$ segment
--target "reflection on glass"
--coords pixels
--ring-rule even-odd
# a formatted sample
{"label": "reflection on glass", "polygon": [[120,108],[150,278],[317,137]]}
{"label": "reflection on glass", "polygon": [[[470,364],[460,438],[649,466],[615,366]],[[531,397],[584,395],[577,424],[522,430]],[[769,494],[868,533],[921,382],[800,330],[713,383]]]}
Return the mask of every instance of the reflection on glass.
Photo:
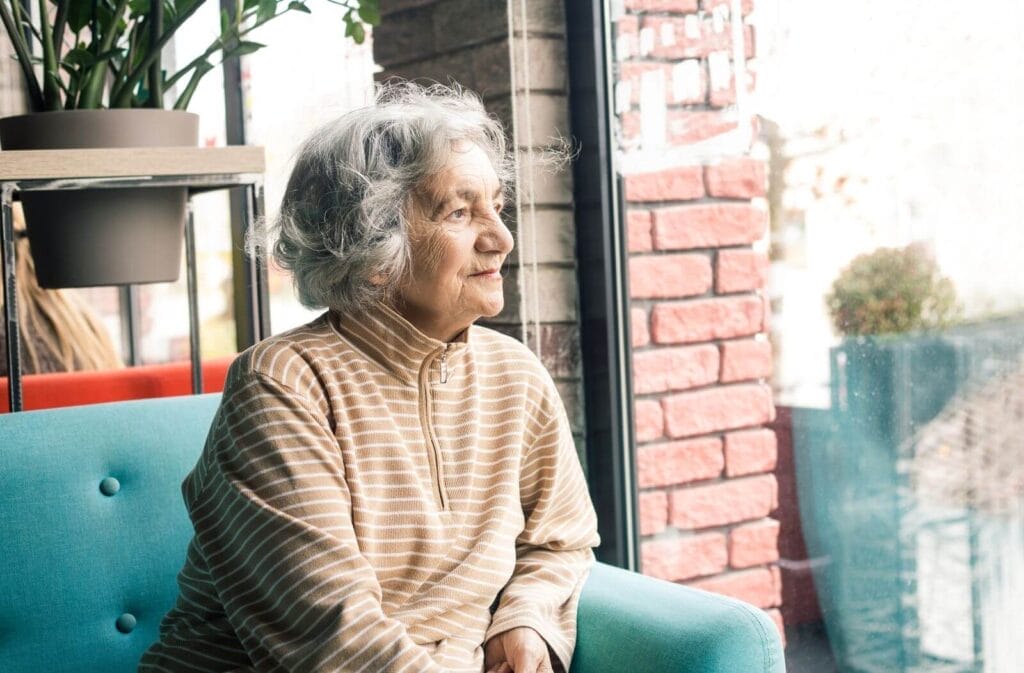
{"label": "reflection on glass", "polygon": [[801,528],[831,655],[789,670],[799,673],[1017,673],[1024,670],[1024,651],[1019,606],[1024,604],[1024,289],[1021,272],[1024,166],[1024,134],[1017,119],[1024,83],[1006,75],[1024,64],[1020,40],[1024,10],[1013,0],[989,2],[983,11],[953,3],[760,0],[753,19],[758,31],[756,111],[761,115],[761,137],[769,157],[775,403],[790,408]]}
{"label": "reflection on glass", "polygon": [[1021,436],[1024,420],[1024,316],[957,326],[938,331],[849,338],[832,349],[832,406],[830,410],[794,409],[793,426],[803,530],[811,555],[825,559],[816,577],[819,599],[840,671],[1016,671],[1024,660],[1012,610],[1024,599],[1024,478]]}

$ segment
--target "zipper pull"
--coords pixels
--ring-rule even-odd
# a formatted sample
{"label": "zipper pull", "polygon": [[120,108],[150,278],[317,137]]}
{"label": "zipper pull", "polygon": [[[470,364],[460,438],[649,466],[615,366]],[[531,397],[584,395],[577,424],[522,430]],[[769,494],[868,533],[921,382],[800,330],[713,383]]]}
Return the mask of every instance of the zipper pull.
{"label": "zipper pull", "polygon": [[447,360],[449,345],[446,345],[440,357],[440,383],[444,384],[447,382],[448,376]]}

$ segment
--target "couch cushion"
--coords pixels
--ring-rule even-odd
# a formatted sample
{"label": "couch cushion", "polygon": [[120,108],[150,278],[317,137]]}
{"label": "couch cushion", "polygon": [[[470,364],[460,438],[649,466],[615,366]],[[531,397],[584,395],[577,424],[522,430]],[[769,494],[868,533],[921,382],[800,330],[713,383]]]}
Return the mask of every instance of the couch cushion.
{"label": "couch cushion", "polygon": [[219,394],[128,402],[0,415],[0,538],[3,542],[3,561],[0,566],[0,658],[5,673],[34,672],[118,673],[134,671],[143,650],[157,638],[159,621],[176,599],[176,580],[192,531],[180,494],[180,484],[197,459],[219,400]]}

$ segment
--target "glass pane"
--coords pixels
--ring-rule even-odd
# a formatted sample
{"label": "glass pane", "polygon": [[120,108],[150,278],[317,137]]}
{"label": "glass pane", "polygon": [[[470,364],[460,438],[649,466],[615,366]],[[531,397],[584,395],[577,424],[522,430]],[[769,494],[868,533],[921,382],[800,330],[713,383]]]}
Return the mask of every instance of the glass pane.
{"label": "glass pane", "polygon": [[1024,598],[1024,290],[1018,259],[1024,246],[1022,185],[1024,134],[1018,119],[1024,84],[1016,74],[1024,63],[1024,10],[1013,0],[998,0],[981,7],[955,3],[793,0],[759,0],[755,15],[759,44],[755,109],[762,117],[762,141],[770,152],[771,289],[776,404],[789,410],[801,531],[808,557],[783,560],[811,569],[823,631],[815,640],[811,620],[791,625],[790,651],[815,647],[821,656],[795,653],[790,671],[976,672],[999,673],[1024,670],[1024,649],[1017,610]]}

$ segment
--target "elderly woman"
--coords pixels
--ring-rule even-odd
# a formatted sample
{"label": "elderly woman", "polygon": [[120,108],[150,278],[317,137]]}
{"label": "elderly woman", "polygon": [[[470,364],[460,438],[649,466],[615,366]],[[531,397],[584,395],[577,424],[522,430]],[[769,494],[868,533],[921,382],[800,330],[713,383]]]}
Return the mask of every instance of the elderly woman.
{"label": "elderly woman", "polygon": [[502,266],[514,244],[501,218],[507,164],[502,129],[468,92],[403,85],[384,89],[375,105],[349,113],[315,133],[300,151],[281,206],[274,257],[292,273],[302,303],[329,308],[318,320],[252,346],[234,362],[202,456],[182,487],[195,532],[179,577],[180,597],[161,625],[161,638],[143,657],[140,672],[216,671],[534,673],[568,668],[574,650],[577,601],[597,544],[596,521],[562,404],[548,372],[520,342],[473,323],[503,309]]}

